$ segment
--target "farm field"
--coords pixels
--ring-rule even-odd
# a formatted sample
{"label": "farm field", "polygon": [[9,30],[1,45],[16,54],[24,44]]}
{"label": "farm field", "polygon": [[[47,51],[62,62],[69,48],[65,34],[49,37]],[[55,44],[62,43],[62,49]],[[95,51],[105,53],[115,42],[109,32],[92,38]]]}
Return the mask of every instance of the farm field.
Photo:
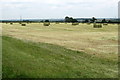
{"label": "farm field", "polygon": [[52,23],[50,26],[45,26],[44,27],[42,23],[30,23],[25,26],[21,26],[20,24],[16,23],[12,25],[3,23],[2,25],[3,47],[3,77],[33,77],[46,78],[44,77],[53,78],[105,78],[116,78],[118,75],[118,65],[117,67],[118,61],[118,25],[116,24],[112,24],[104,25],[103,28],[93,28],[93,24],[87,25],[89,24],[82,24],[82,23],[76,26],[72,26],[70,23],[68,24],[61,23],[59,24]]}

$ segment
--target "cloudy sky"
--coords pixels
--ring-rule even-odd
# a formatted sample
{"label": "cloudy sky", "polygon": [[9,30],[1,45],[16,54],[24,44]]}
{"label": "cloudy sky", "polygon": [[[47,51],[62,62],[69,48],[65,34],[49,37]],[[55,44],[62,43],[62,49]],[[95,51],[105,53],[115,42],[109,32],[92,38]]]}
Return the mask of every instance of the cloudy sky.
{"label": "cloudy sky", "polygon": [[102,17],[107,18],[107,17],[112,18],[116,18],[118,15],[118,1],[120,0],[0,0],[0,9],[2,13],[2,17],[0,17],[0,19],[20,19],[20,17],[21,15],[23,19],[29,19],[52,18],[64,18],[65,16],[69,16],[77,18],[80,17],[98,17],[98,18]]}

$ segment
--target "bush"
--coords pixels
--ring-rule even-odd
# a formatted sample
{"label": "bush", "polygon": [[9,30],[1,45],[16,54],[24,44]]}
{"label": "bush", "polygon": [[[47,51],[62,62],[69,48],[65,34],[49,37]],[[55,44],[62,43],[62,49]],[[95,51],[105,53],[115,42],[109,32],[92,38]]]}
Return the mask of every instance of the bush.
{"label": "bush", "polygon": [[72,23],[72,25],[79,25],[79,23]]}
{"label": "bush", "polygon": [[50,24],[50,22],[44,22],[43,25],[45,26],[49,26]]}
{"label": "bush", "polygon": [[102,28],[102,25],[100,24],[94,24],[93,27],[96,28]]}

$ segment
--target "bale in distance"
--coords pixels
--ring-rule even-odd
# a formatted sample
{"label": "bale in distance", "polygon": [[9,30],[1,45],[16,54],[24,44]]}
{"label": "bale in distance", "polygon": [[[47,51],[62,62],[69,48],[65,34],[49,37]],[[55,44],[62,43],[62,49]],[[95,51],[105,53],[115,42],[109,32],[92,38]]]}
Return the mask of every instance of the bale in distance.
{"label": "bale in distance", "polygon": [[109,25],[107,23],[103,23],[103,25]]}
{"label": "bale in distance", "polygon": [[77,21],[76,23],[72,23],[72,25],[79,25],[79,23]]}
{"label": "bale in distance", "polygon": [[49,26],[50,24],[50,22],[44,22],[43,25],[45,26]]}
{"label": "bale in distance", "polygon": [[49,20],[45,20],[43,23],[44,26],[49,26],[50,25],[50,21]]}
{"label": "bale in distance", "polygon": [[100,24],[96,24],[96,23],[92,26],[95,28],[102,28],[102,25]]}
{"label": "bale in distance", "polygon": [[11,26],[13,23],[10,23]]}
{"label": "bale in distance", "polygon": [[21,24],[21,26],[26,26],[26,24]]}

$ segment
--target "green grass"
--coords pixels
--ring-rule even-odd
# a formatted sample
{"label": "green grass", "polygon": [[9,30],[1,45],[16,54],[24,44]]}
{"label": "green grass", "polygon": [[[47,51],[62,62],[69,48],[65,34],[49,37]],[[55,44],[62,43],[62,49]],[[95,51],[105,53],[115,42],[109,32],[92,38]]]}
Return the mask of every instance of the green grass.
{"label": "green grass", "polygon": [[2,36],[0,36],[0,79],[2,79],[2,43],[1,45],[2,41]]}
{"label": "green grass", "polygon": [[16,39],[11,37],[4,36],[2,37],[3,49],[2,47],[3,53],[3,57],[2,55],[3,61],[3,78],[116,78],[117,76],[117,61],[112,60],[103,58],[97,57],[94,55],[87,54],[83,52],[75,51],[68,49],[65,48],[61,46],[49,44],[47,43],[36,43],[28,41],[24,41]]}

